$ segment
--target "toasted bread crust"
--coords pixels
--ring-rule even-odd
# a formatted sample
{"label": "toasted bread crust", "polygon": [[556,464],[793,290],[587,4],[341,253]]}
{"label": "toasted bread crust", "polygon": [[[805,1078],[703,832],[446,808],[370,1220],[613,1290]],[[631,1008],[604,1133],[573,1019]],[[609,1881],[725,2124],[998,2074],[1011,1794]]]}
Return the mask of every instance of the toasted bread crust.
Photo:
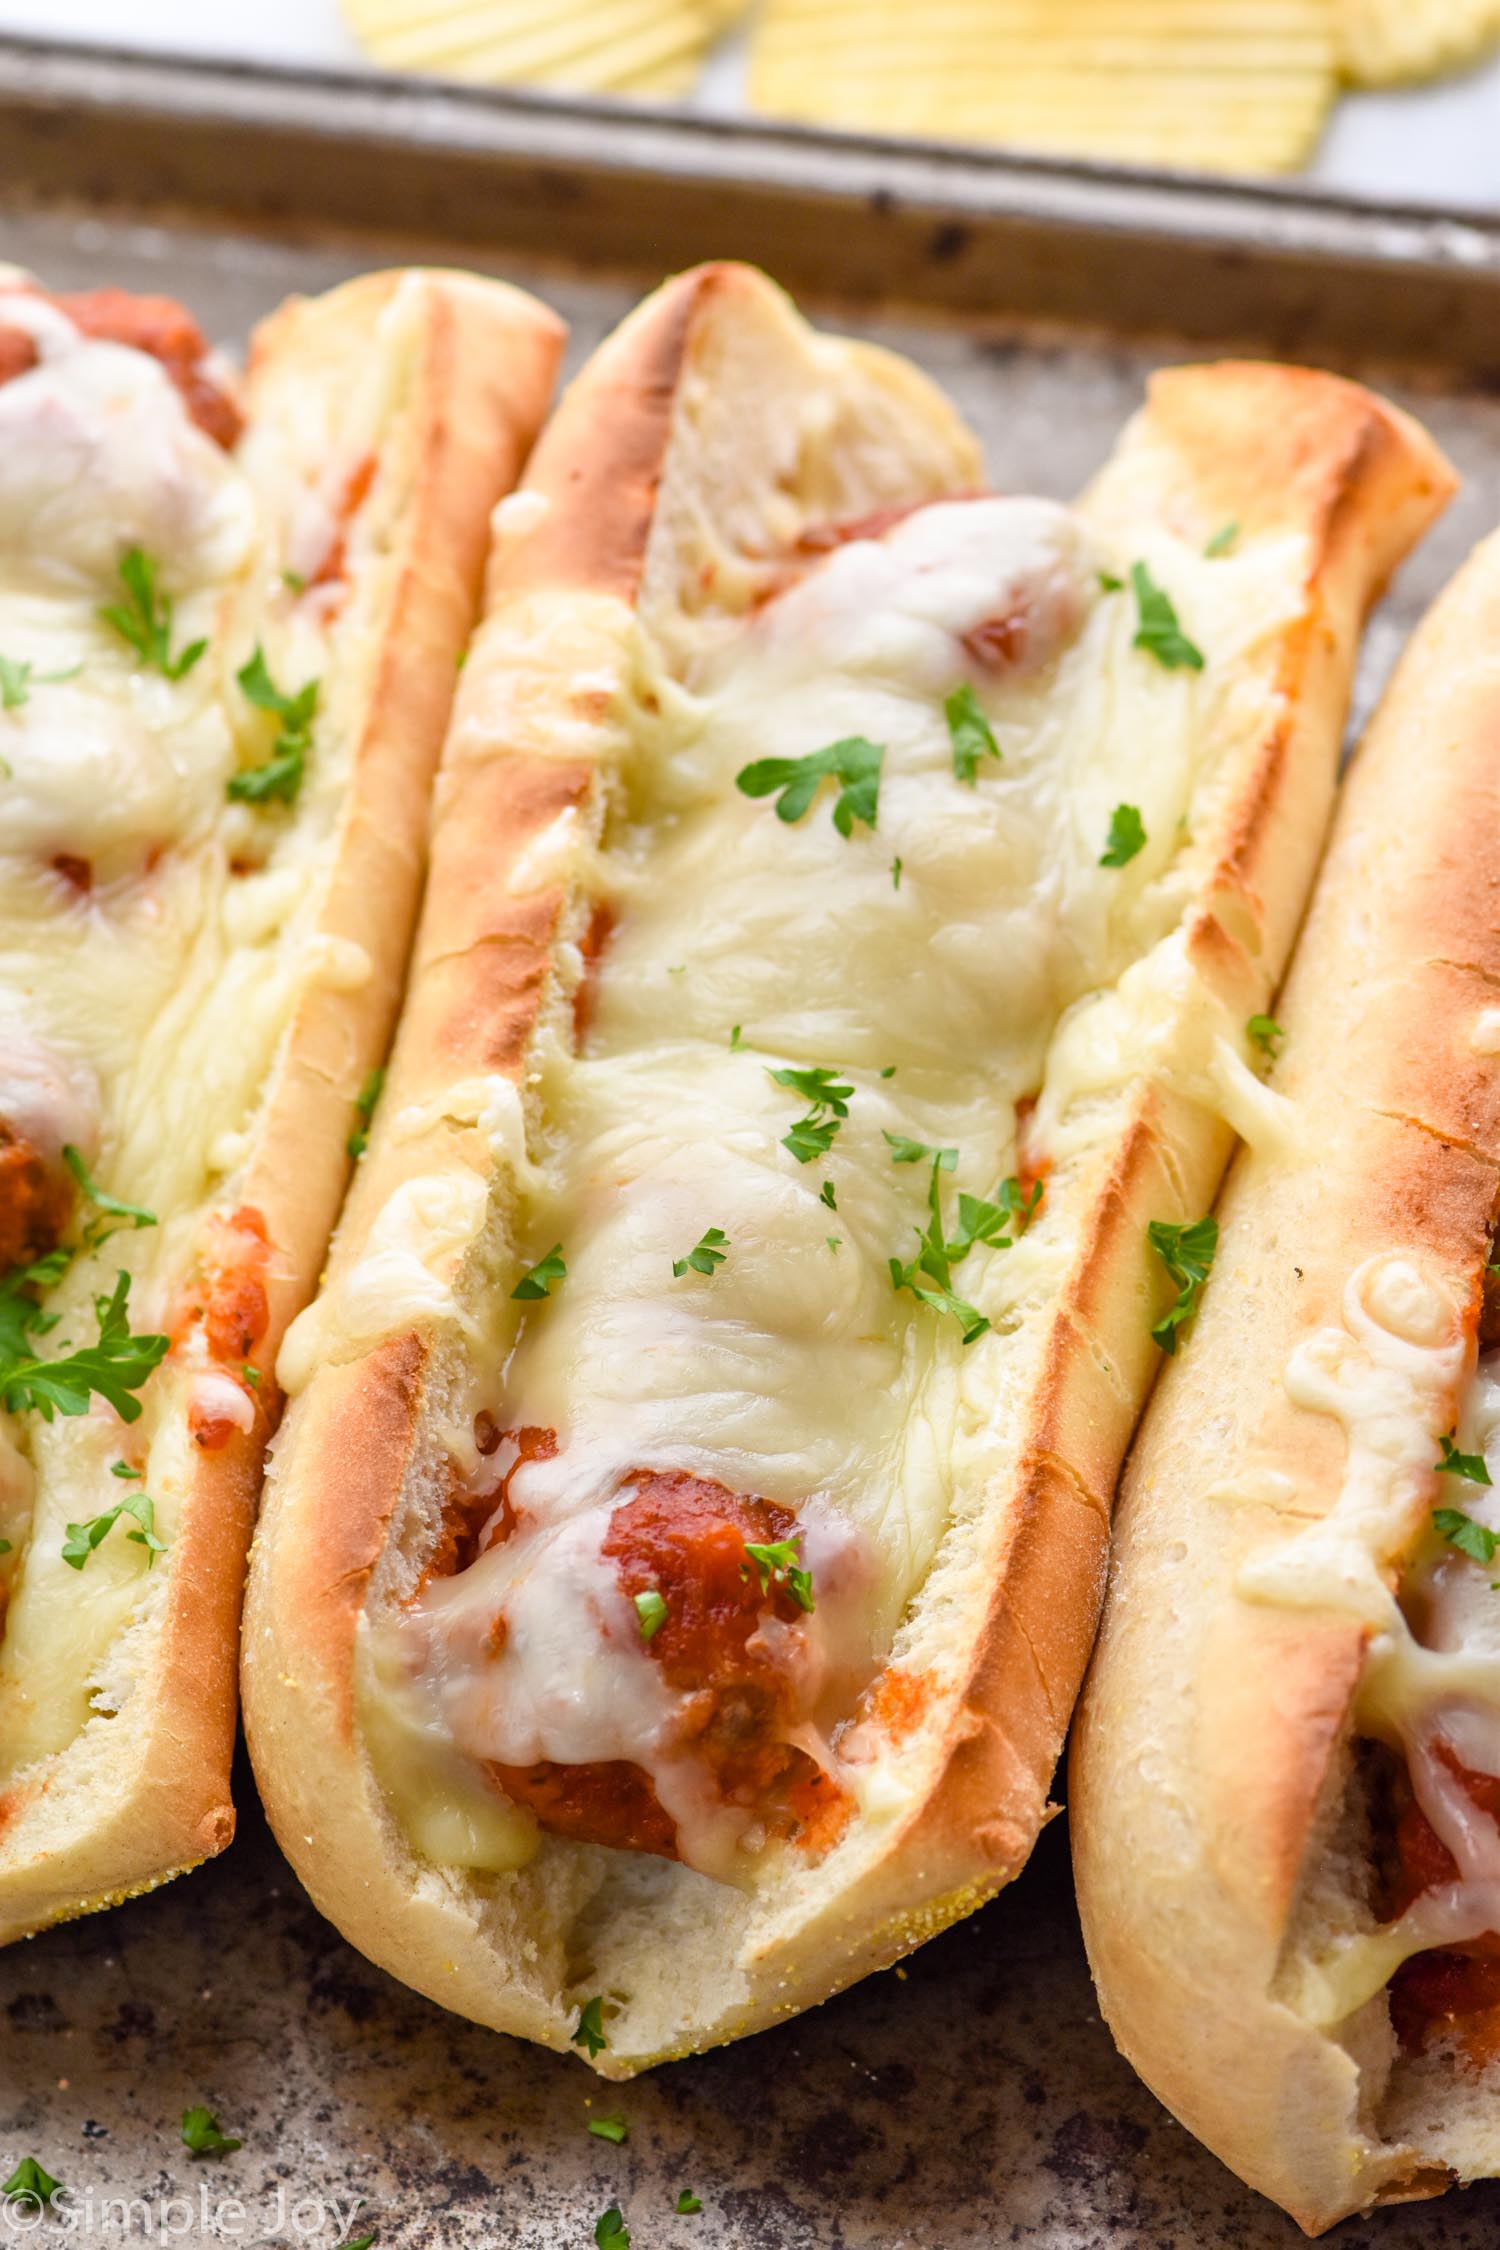
{"label": "toasted bread crust", "polygon": [[293,300],[257,330],[250,357],[246,405],[252,424],[268,382],[340,389],[368,349],[380,315],[400,287],[422,287],[420,346],[409,395],[378,473],[400,481],[390,524],[398,558],[364,698],[319,935],[359,945],[371,974],[354,988],[310,980],[287,1027],[253,1128],[241,1199],[262,1213],[275,1254],[268,1275],[269,1321],[253,1358],[260,1372],[254,1429],[200,1456],[168,1562],[172,1580],[140,1682],[104,1767],[76,1785],[77,1744],[25,1780],[0,1837],[0,1942],[152,1886],[223,1848],[234,1832],[229,1780],[237,1710],[236,1652],[243,1577],[267,1441],[279,1411],[274,1358],[286,1325],[313,1290],[350,1170],[345,1144],[356,1093],[387,1046],[397,1009],[423,873],[428,802],[460,653],[476,613],[493,502],[513,485],[549,399],[563,331],[540,304],[507,286],[435,271],[426,275],[368,274],[315,301]]}
{"label": "toasted bread crust", "polygon": [[1278,1983],[1306,1885],[1319,1863],[1344,1777],[1365,1629],[1339,1613],[1251,1603],[1237,1590],[1240,1566],[1331,1508],[1344,1481],[1346,1442],[1338,1424],[1293,1402],[1282,1382],[1293,1349],[1320,1328],[1339,1329],[1348,1279],[1369,1256],[1406,1255],[1447,1299],[1472,1355],[1484,1264],[1500,1198],[1500,1074],[1471,1033],[1500,990],[1500,541],[1479,549],[1415,636],[1357,759],[1279,1017],[1288,1035],[1275,1083],[1297,1106],[1303,1136],[1292,1154],[1242,1156],[1225,1195],[1219,1261],[1194,1338],[1153,1401],[1124,1482],[1112,1596],[1075,1736],[1071,1798],[1080,1901],[1103,2008],[1126,2054],[1185,2123],[1313,2233],[1374,2204],[1435,2192],[1450,2176],[1382,2124],[1390,2041],[1356,2055],[1285,2004]]}
{"label": "toasted bread crust", "polygon": [[[612,2043],[594,2065],[609,2076],[760,2026],[893,1959],[1006,1883],[1029,1854],[1098,1613],[1114,1479],[1152,1370],[1155,1287],[1144,1249],[1148,1217],[1196,1217],[1211,1199],[1231,1136],[1179,1092],[1144,1081],[1083,1226],[1039,1355],[1017,1478],[989,1510],[985,1550],[921,1800],[832,1892],[809,1877],[753,1958],[726,1962],[715,2014]],[[590,762],[557,754],[587,724],[612,724],[593,687],[620,649],[622,588],[649,614],[672,553],[640,495],[674,505],[668,461],[688,373],[697,393],[742,324],[751,351],[767,285],[740,269],[713,268],[669,284],[608,343],[555,418],[526,479],[551,511],[512,546],[503,536],[489,582],[492,609],[548,619],[553,636],[518,683],[515,631],[505,665],[470,664],[444,763],[431,889],[395,1066],[399,1098],[416,1106],[477,1065],[518,1075],[549,980],[547,954],[577,922],[565,885],[511,898],[505,874],[560,812],[588,818]],[[1229,367],[1159,377],[1143,422],[1089,504],[1104,518],[1166,520],[1204,543],[1230,513],[1259,510],[1310,542],[1306,614],[1281,644],[1276,722],[1244,752],[1187,933],[1188,958],[1211,990],[1245,1016],[1264,1005],[1291,942],[1331,794],[1358,626],[1372,593],[1448,494],[1448,471],[1416,426],[1354,386],[1294,370]],[[520,1879],[503,1901],[411,1860],[382,1804],[358,1737],[318,1724],[336,1711],[346,1723],[359,1618],[341,1599],[336,1634],[319,1630],[319,1520],[351,1502],[335,1476],[335,1431],[345,1414],[393,1412],[394,1371],[377,1352],[314,1375],[282,1435],[253,1562],[245,1653],[246,1726],[273,1824],[319,1903],[368,1951],[418,1987],[482,2020],[563,2046],[571,2024],[557,1984],[567,1903]],[[429,1159],[420,1136],[376,1147],[342,1226],[332,1273],[347,1271],[384,1200]],[[950,436],[944,465],[936,434],[908,468],[911,494],[969,488],[973,471]],[[588,490],[606,513],[618,488],[624,524],[566,518],[567,495]],[[385,1507],[385,1480],[363,1505],[362,1552]],[[483,1179],[493,1161],[483,1143],[448,1123]],[[399,1445],[412,1455],[434,1404],[422,1397]],[[824,345],[829,389],[851,382],[837,346]],[[482,869],[471,845],[481,807],[490,858]],[[721,505],[743,504],[725,467]],[[739,482],[754,487],[754,458],[740,459]]]}

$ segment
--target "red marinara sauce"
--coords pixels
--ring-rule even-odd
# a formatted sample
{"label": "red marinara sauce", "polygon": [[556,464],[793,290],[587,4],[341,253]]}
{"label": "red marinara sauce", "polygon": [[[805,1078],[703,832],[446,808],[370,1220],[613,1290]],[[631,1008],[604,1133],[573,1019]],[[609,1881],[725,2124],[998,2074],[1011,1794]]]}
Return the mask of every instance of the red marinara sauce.
{"label": "red marinara sauce", "polygon": [[[75,293],[49,293],[29,287],[24,292],[56,308],[89,339],[120,344],[158,360],[178,390],[192,419],[212,440],[227,450],[234,444],[242,429],[242,417],[234,398],[205,368],[209,347],[201,328],[183,306],[167,296],[139,295],[115,288]],[[0,325],[0,384],[27,372],[38,362],[35,340],[22,329]]]}
{"label": "red marinara sauce", "polygon": [[[826,1831],[838,1792],[807,1754],[784,1739],[800,1717],[793,1679],[760,1628],[771,1617],[793,1626],[805,1614],[785,1583],[762,1571],[746,1544],[773,1545],[796,1536],[796,1518],[782,1506],[682,1472],[639,1469],[629,1476],[602,1546],[628,1598],[657,1591],[665,1602],[665,1619],[644,1645],[670,1685],[686,1698],[677,1748],[706,1768],[721,1799],[784,1829],[811,1823]],[[568,1766],[549,1761],[529,1767],[489,1766],[509,1798],[532,1809],[542,1827],[573,1839],[678,1858],[676,1825],[658,1802],[649,1774],[634,1764],[615,1760]]]}
{"label": "red marinara sauce", "polygon": [[[1452,2040],[1478,2068],[1500,2055],[1500,1934],[1486,1933],[1460,1946],[1431,1950],[1412,1956],[1394,1973],[1389,1990],[1392,2022],[1402,2047],[1417,2052],[1439,2039]],[[1391,1911],[1393,1919],[1427,1891],[1456,1881],[1457,1864],[1423,1812],[1407,1779],[1402,1780],[1394,1838],[1395,1882]],[[1500,1824],[1500,1778],[1467,1769],[1445,1747],[1441,1752],[1476,1806]]]}

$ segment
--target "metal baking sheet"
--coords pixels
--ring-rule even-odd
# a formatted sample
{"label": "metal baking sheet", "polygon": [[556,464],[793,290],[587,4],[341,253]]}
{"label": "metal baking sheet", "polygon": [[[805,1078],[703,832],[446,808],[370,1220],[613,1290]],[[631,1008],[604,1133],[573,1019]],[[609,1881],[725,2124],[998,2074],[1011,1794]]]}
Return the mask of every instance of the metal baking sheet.
{"label": "metal baking sheet", "polygon": [[[353,1953],[311,1909],[263,1829],[247,1769],[238,1776],[241,1834],[222,1860],[151,1897],[0,1953],[0,2166],[33,2153],[74,2192],[67,2215],[38,2226],[38,2240],[338,2244],[377,2228],[380,2250],[589,2247],[600,2213],[618,2202],[637,2250],[1278,2250],[1303,2238],[1178,2128],[1117,2056],[1095,2009],[1071,1903],[1063,1819],[1010,1893],[894,1970],[778,2030],[619,2088],[601,2088],[579,2063],[483,2032],[419,1999]],[[113,283],[176,292],[231,346],[279,298],[422,247],[537,286],[572,321],[574,365],[661,270],[715,250],[754,257],[799,289],[810,309],[910,353],[943,382],[981,431],[998,486],[1069,494],[1102,459],[1152,364],[1225,344],[1337,361],[1385,377],[1434,429],[1466,477],[1465,493],[1401,580],[1369,637],[1359,696],[1365,709],[1417,612],[1500,508],[1500,228],[1314,203],[1267,191],[1189,187],[784,133],[605,115],[570,105],[50,53],[0,41],[0,252],[65,287]],[[1491,2250],[1500,2234],[1500,2186],[1346,2227],[1338,2241],[1377,2250]],[[177,2138],[182,2111],[202,2101],[244,2147],[195,2161]],[[589,2135],[601,2114],[627,2120],[623,2146]],[[683,2189],[702,2199],[701,2216],[675,2215]]]}

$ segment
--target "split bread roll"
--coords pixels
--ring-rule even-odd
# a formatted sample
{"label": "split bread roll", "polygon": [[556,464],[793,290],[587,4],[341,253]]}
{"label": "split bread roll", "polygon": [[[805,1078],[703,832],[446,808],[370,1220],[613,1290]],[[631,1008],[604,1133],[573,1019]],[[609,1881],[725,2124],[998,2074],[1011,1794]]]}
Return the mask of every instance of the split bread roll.
{"label": "split bread roll", "polygon": [[290,1330],[279,1364],[291,1397],[252,1558],[243,1663],[247,1735],[274,1828],[320,1907],[375,1960],[457,2011],[589,2058],[612,2076],[757,2028],[895,1958],[1002,1887],[1027,1859],[1097,1618],[1111,1494],[1172,1294],[1146,1228],[1197,1219],[1212,1197],[1232,1136],[1268,1111],[1243,1029],[1279,976],[1322,839],[1362,611],[1450,489],[1444,463],[1412,423],[1355,386],[1299,370],[1234,365],[1166,373],[1082,507],[982,496],[975,444],[940,395],[909,366],[869,347],[815,336],[759,274],[717,265],[675,279],[635,313],[574,384],[498,523],[486,608],[443,757],[427,900],[387,1093],[317,1301]]}
{"label": "split bread roll", "polygon": [[349,1172],[348,1143],[392,1029],[419,899],[431,781],[483,575],[491,505],[510,488],[547,405],[560,344],[559,323],[518,291],[440,271],[372,274],[315,301],[289,303],[257,332],[242,398],[180,306],[112,291],[56,299],[9,269],[0,281],[0,1708],[0,1939],[152,1886],[229,1841],[238,1610],[265,1442],[281,1403],[272,1370],[285,1325],[312,1293]]}
{"label": "split bread roll", "polygon": [[1217,1259],[1194,1334],[1151,1405],[1124,1482],[1110,1600],[1075,1739],[1069,1795],[1084,1929],[1105,2014],[1124,2052],[1185,2125],[1314,2234],[1350,2214],[1500,2171],[1500,1535],[1500,1369],[1493,1241],[1500,1177],[1500,539],[1476,553],[1413,640],[1355,764],[1283,1004],[1285,1051],[1274,1078],[1280,1136],[1240,1158],[1226,1191]]}

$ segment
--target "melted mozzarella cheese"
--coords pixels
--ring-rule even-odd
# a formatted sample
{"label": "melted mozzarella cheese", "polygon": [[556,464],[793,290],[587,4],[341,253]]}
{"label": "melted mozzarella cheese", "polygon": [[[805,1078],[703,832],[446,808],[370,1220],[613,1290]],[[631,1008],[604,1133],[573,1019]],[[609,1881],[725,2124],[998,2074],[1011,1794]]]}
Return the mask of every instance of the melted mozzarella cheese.
{"label": "melted mozzarella cheese", "polygon": [[[1433,1468],[1446,1411],[1467,1354],[1462,1320],[1450,1297],[1402,1256],[1368,1260],[1347,1284],[1344,1326],[1318,1332],[1298,1346],[1284,1380],[1295,1403],[1341,1421],[1349,1444],[1343,1487],[1329,1515],[1241,1568],[1240,1592],[1252,1600],[1335,1611],[1358,1619],[1372,1634],[1355,1702],[1358,1727],[1403,1755],[1419,1805],[1459,1871],[1455,1882],[1426,1891],[1390,1925],[1339,1937],[1322,1953],[1292,1965],[1295,2004],[1313,2021],[1335,2027],[1376,1995],[1412,1954],[1500,1929],[1500,1828],[1472,1800],[1449,1761],[1500,1777],[1500,1609],[1491,1584],[1493,1570],[1426,1531],[1415,1566],[1396,1588],[1396,1565],[1432,1502]],[[1456,1440],[1460,1451],[1479,1454],[1500,1483],[1500,1355],[1490,1355],[1470,1382]],[[1500,1538],[1500,1500],[1494,1487],[1448,1477],[1437,1497]]]}
{"label": "melted mozzarella cheese", "polygon": [[[234,676],[258,644],[283,690],[329,673],[333,628],[282,582],[289,522],[327,463],[347,473],[378,441],[381,415],[406,359],[398,307],[360,393],[338,401],[343,420],[304,452],[266,415],[231,458],[198,431],[163,368],[142,353],[81,337],[61,313],[21,291],[0,291],[0,324],[29,329],[39,364],[0,387],[0,655],[33,668],[25,698],[0,716],[0,1113],[46,1153],[77,1143],[108,1191],[155,1213],[158,1223],[81,1253],[47,1303],[58,1323],[38,1344],[47,1353],[94,1339],[93,1296],[129,1271],[134,1331],[161,1330],[178,1317],[209,1209],[231,1210],[256,1111],[300,992],[312,980],[351,989],[369,973],[359,949],[319,948],[315,931],[352,752],[351,699],[364,691],[359,665],[344,660],[327,683],[295,817],[228,802],[229,777],[270,754],[275,726],[248,703]],[[46,1424],[33,1414],[11,1417],[3,1442],[27,1468],[27,1536],[6,1559],[13,1588],[0,1649],[0,1778],[66,1746],[96,1709],[115,1707],[124,1691],[111,1655],[130,1620],[159,1599],[171,1561],[152,1565],[121,1523],[77,1572],[60,1557],[66,1525],[106,1511],[131,1489],[147,1490],[168,1543],[195,1472],[188,1410],[244,1428],[251,1402],[228,1377],[185,1363],[179,1348],[143,1390],[144,1418],[128,1430],[97,1398],[82,1418]],[[99,611],[124,599],[117,566],[132,545],[149,554],[172,605],[171,651],[203,638],[208,652],[176,681],[146,667]],[[336,632],[357,638],[365,597],[355,576]],[[146,1470],[143,1486],[121,1486],[109,1470],[122,1457]]]}
{"label": "melted mozzarella cheese", "polygon": [[[613,830],[584,866],[613,918],[583,1054],[541,1040],[528,1087],[541,1122],[516,1180],[532,1258],[563,1244],[567,1279],[501,1339],[504,1423],[557,1431],[557,1453],[520,1462],[509,1489],[523,1528],[457,1578],[428,1588],[390,1630],[381,1669],[427,1699],[428,1725],[479,1762],[630,1760],[650,1773],[692,1865],[740,1876],[757,1831],[742,1812],[738,1863],[700,1788],[685,1790],[655,1668],[598,1552],[603,1524],[633,1469],[680,1470],[794,1510],[811,1549],[819,1523],[839,1526],[858,1593],[858,1659],[845,1645],[837,1671],[866,1679],[889,1652],[956,1510],[1003,1473],[1019,1355],[1067,1260],[1066,1222],[1049,1203],[1023,1239],[968,1253],[953,1285],[992,1325],[966,1348],[958,1322],[893,1289],[890,1260],[911,1260],[926,1222],[930,1163],[896,1163],[892,1137],[957,1152],[940,1179],[947,1233],[956,1232],[958,1190],[986,1198],[1021,1168],[1018,1107],[1041,1094],[1047,1157],[1084,1171],[1110,1146],[1117,1094],[1153,1070],[1244,1117],[1272,1114],[1218,1058],[1230,1037],[1193,984],[1176,932],[1194,877],[1195,830],[1227,747],[1267,720],[1274,691],[1262,656],[1302,602],[1304,550],[1284,540],[1246,551],[1235,578],[1156,533],[1150,563],[1208,658],[1203,674],[1166,670],[1134,645],[1134,604],[1099,591],[1099,570],[1135,559],[1099,550],[1085,520],[1041,501],[979,500],[926,507],[886,534],[841,547],[724,636],[706,635],[683,678],[643,647]],[[794,824],[736,789],[736,774],[761,757],[797,758],[852,736],[884,749],[876,826],[837,832],[830,784]],[[853,1088],[830,1153],[803,1164],[784,1143],[808,1101],[770,1073],[820,1064]],[[1001,752],[959,779],[943,699],[967,681]],[[1122,869],[1100,865],[1115,806],[1140,808],[1147,846]],[[672,1271],[710,1226],[725,1233],[725,1262],[710,1276]],[[553,878],[568,840],[548,834],[533,847],[539,882]],[[819,1610],[794,1631],[848,1638],[846,1613]],[[1071,1014],[1102,993],[1112,1001],[1108,1034]],[[997,623],[1010,660],[985,661],[985,624]],[[879,1775],[851,1764],[842,1777],[857,1795]],[[387,1783],[407,1802],[411,1767]]]}

